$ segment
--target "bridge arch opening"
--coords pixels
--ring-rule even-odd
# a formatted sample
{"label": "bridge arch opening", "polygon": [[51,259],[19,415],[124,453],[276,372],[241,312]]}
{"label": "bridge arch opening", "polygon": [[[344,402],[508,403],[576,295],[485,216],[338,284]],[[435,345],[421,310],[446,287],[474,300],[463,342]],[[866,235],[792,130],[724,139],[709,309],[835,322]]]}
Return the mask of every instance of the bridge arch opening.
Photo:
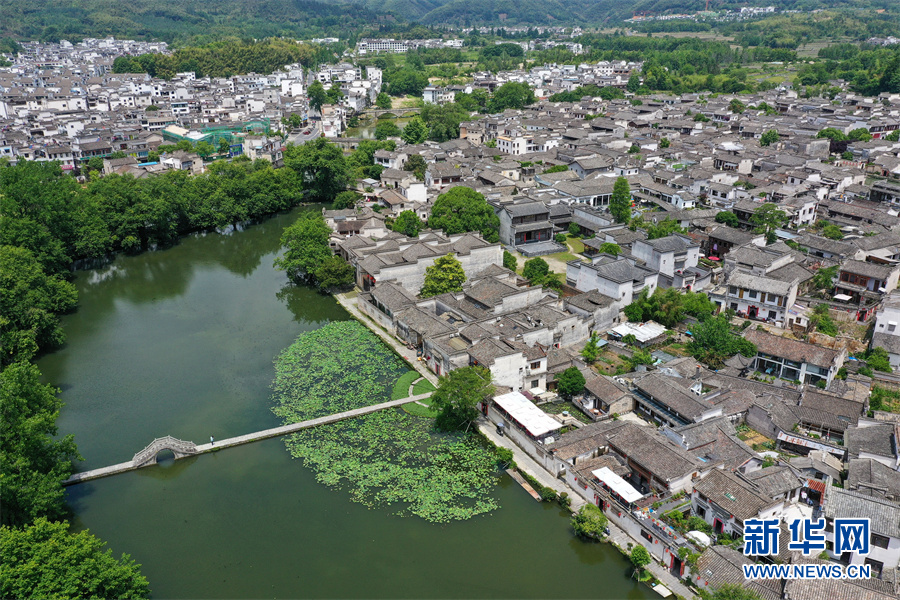
{"label": "bridge arch opening", "polygon": [[174,451],[168,448],[162,448],[157,452],[155,456],[155,460],[156,464],[163,466],[169,466],[175,464],[176,458]]}

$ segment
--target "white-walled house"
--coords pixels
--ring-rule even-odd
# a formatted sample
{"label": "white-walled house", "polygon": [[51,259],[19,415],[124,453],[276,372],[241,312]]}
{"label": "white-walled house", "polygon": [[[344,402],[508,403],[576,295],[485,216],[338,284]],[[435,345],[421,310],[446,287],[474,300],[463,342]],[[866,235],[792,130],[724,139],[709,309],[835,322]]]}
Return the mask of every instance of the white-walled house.
{"label": "white-walled house", "polygon": [[648,267],[666,275],[672,276],[676,272],[692,267],[696,267],[699,261],[700,245],[687,236],[676,234],[652,240],[636,240],[632,246],[632,255],[636,258],[642,260]]}
{"label": "white-walled house", "polygon": [[[825,509],[826,527],[825,534],[829,555],[843,563],[857,565],[866,564],[872,566],[872,578],[880,578],[884,569],[896,569],[900,560],[900,506],[890,501],[870,496],[854,491],[831,487],[826,497]],[[866,555],[848,552],[841,555],[834,554],[835,519],[856,519],[868,517],[870,524],[870,552]]]}

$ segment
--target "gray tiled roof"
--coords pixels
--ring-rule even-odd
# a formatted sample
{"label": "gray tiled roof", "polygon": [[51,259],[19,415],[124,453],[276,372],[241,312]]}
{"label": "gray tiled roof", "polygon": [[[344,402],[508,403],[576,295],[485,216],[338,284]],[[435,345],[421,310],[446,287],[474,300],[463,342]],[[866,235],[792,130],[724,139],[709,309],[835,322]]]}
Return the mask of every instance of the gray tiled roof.
{"label": "gray tiled roof", "polygon": [[760,493],[768,497],[773,498],[799,488],[803,486],[805,480],[799,477],[788,466],[771,466],[746,474],[745,477],[753,482],[758,486]]}
{"label": "gray tiled roof", "polygon": [[879,456],[891,457],[897,454],[895,435],[895,425],[890,423],[857,427],[847,429],[845,443],[850,457],[859,457],[860,453],[864,452]]}
{"label": "gray tiled roof", "polygon": [[736,550],[726,546],[715,545],[706,549],[697,561],[697,573],[715,589],[725,584],[736,585],[748,589],[756,594],[763,600],[781,600],[782,581],[778,580],[747,580],[744,575],[742,566],[746,564],[752,564],[752,560]]}
{"label": "gray tiled roof", "polygon": [[846,483],[846,488],[868,495],[891,500],[895,502],[900,501],[900,472],[872,459],[850,459],[849,464],[848,475]]}
{"label": "gray tiled roof", "polygon": [[775,335],[749,327],[744,333],[743,337],[756,345],[759,351],[771,355],[799,362],[805,362],[812,365],[828,368],[833,365],[838,354],[833,350],[812,344]]}
{"label": "gray tiled roof", "polygon": [[739,270],[735,270],[727,281],[728,285],[783,296],[788,296],[793,286],[791,283],[764,276],[755,275],[751,273]]}
{"label": "gray tiled roof", "polygon": [[624,454],[663,481],[680,478],[704,468],[704,463],[673,443],[654,428],[641,426],[631,422],[626,422],[623,426],[608,436],[611,447]]}
{"label": "gray tiled roof", "polygon": [[684,380],[654,373],[641,378],[635,382],[637,389],[651,397],[657,402],[670,408],[688,420],[692,420],[713,407],[713,405],[703,403],[699,397],[684,387]]}
{"label": "gray tiled roof", "polygon": [[869,518],[871,531],[880,535],[896,538],[900,538],[900,505],[883,499],[873,497],[854,491],[837,488],[832,488],[826,496],[825,515],[829,519],[840,518]]}
{"label": "gray tiled roof", "polygon": [[851,260],[847,260],[841,266],[841,271],[885,280],[889,278],[896,268],[888,265],[883,265],[865,261]]}
{"label": "gray tiled roof", "polygon": [[760,489],[752,483],[744,480],[730,472],[714,468],[707,476],[694,485],[695,491],[704,495],[713,503],[725,510],[729,514],[734,515],[737,519],[744,520],[756,516],[763,510],[775,504],[775,501],[761,493]]}
{"label": "gray tiled roof", "polygon": [[[789,600],[897,600],[898,596],[894,591],[892,584],[887,581],[871,578],[866,580],[832,579],[792,579],[784,581],[784,597]],[[824,561],[804,559],[800,562],[824,563]]]}

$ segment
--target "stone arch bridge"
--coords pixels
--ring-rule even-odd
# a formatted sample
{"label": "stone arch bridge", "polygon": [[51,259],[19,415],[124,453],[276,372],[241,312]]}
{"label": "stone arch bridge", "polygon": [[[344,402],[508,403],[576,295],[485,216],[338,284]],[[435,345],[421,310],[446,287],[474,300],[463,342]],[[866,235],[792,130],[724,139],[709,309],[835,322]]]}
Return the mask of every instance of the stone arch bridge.
{"label": "stone arch bridge", "polygon": [[376,109],[367,110],[362,114],[369,116],[373,116],[376,118],[391,118],[395,117],[398,118],[416,115],[420,113],[421,108],[417,107],[410,107],[406,108]]}
{"label": "stone arch bridge", "polygon": [[172,451],[176,459],[198,454],[199,450],[194,442],[180,440],[171,436],[164,437],[155,439],[146,447],[134,455],[132,462],[133,469],[157,463],[157,457],[160,452],[166,450]]}

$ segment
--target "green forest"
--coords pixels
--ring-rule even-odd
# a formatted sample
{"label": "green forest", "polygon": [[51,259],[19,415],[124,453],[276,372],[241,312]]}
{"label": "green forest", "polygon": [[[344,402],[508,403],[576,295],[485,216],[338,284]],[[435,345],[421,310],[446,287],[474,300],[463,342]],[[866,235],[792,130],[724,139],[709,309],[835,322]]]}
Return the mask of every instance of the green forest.
{"label": "green forest", "polygon": [[319,36],[346,37],[348,30],[363,28],[379,21],[380,17],[358,6],[339,2],[321,2],[314,0],[261,0],[251,3],[234,0],[217,0],[213,2],[202,2],[198,0],[180,0],[176,2],[161,0],[43,0],[37,2],[22,2],[18,0],[0,0],[0,36],[23,40],[57,41],[62,38],[74,41],[87,37],[102,37],[111,36],[136,39],[158,39],[172,43],[208,43],[230,36],[242,38],[262,38],[281,36],[299,38]]}
{"label": "green forest", "polygon": [[170,55],[158,54],[145,54],[137,56],[119,56],[114,60],[113,73],[147,73],[155,77],[169,79],[179,72],[192,71],[199,77],[226,77],[253,72],[268,74],[288,64],[299,63],[306,67],[334,59],[329,48],[274,39],[254,42],[232,38],[206,45],[180,48]]}
{"label": "green forest", "polygon": [[[619,26],[635,13],[666,14],[694,13],[704,8],[701,3],[682,0],[652,0],[596,2],[587,0],[261,0],[249,4],[235,0],[166,2],[162,0],[42,0],[38,2],[0,0],[0,38],[52,41],[114,35],[122,38],[159,39],[180,45],[209,43],[229,36],[255,39],[283,36],[303,39],[324,36],[345,38],[363,34],[398,37],[423,37],[423,28],[414,23],[430,25],[578,25],[582,27]],[[802,11],[829,9],[864,11],[861,18],[847,19],[842,30],[836,23],[835,35],[859,39],[896,30],[896,3],[889,0],[774,0],[769,3],[777,8]],[[790,47],[793,39],[802,39],[802,30],[798,37],[768,33],[781,26],[770,18],[796,20],[800,15],[779,15],[769,18],[710,24],[692,22],[650,22],[636,26],[645,31],[700,31],[715,29],[724,33],[766,40],[762,44]],[[713,10],[736,10],[747,4],[737,0],[718,1]],[[804,15],[809,23],[809,35],[829,35],[815,20],[814,15]],[[427,32],[424,37],[436,37],[436,32]],[[874,9],[887,10],[886,14],[877,14]]]}

